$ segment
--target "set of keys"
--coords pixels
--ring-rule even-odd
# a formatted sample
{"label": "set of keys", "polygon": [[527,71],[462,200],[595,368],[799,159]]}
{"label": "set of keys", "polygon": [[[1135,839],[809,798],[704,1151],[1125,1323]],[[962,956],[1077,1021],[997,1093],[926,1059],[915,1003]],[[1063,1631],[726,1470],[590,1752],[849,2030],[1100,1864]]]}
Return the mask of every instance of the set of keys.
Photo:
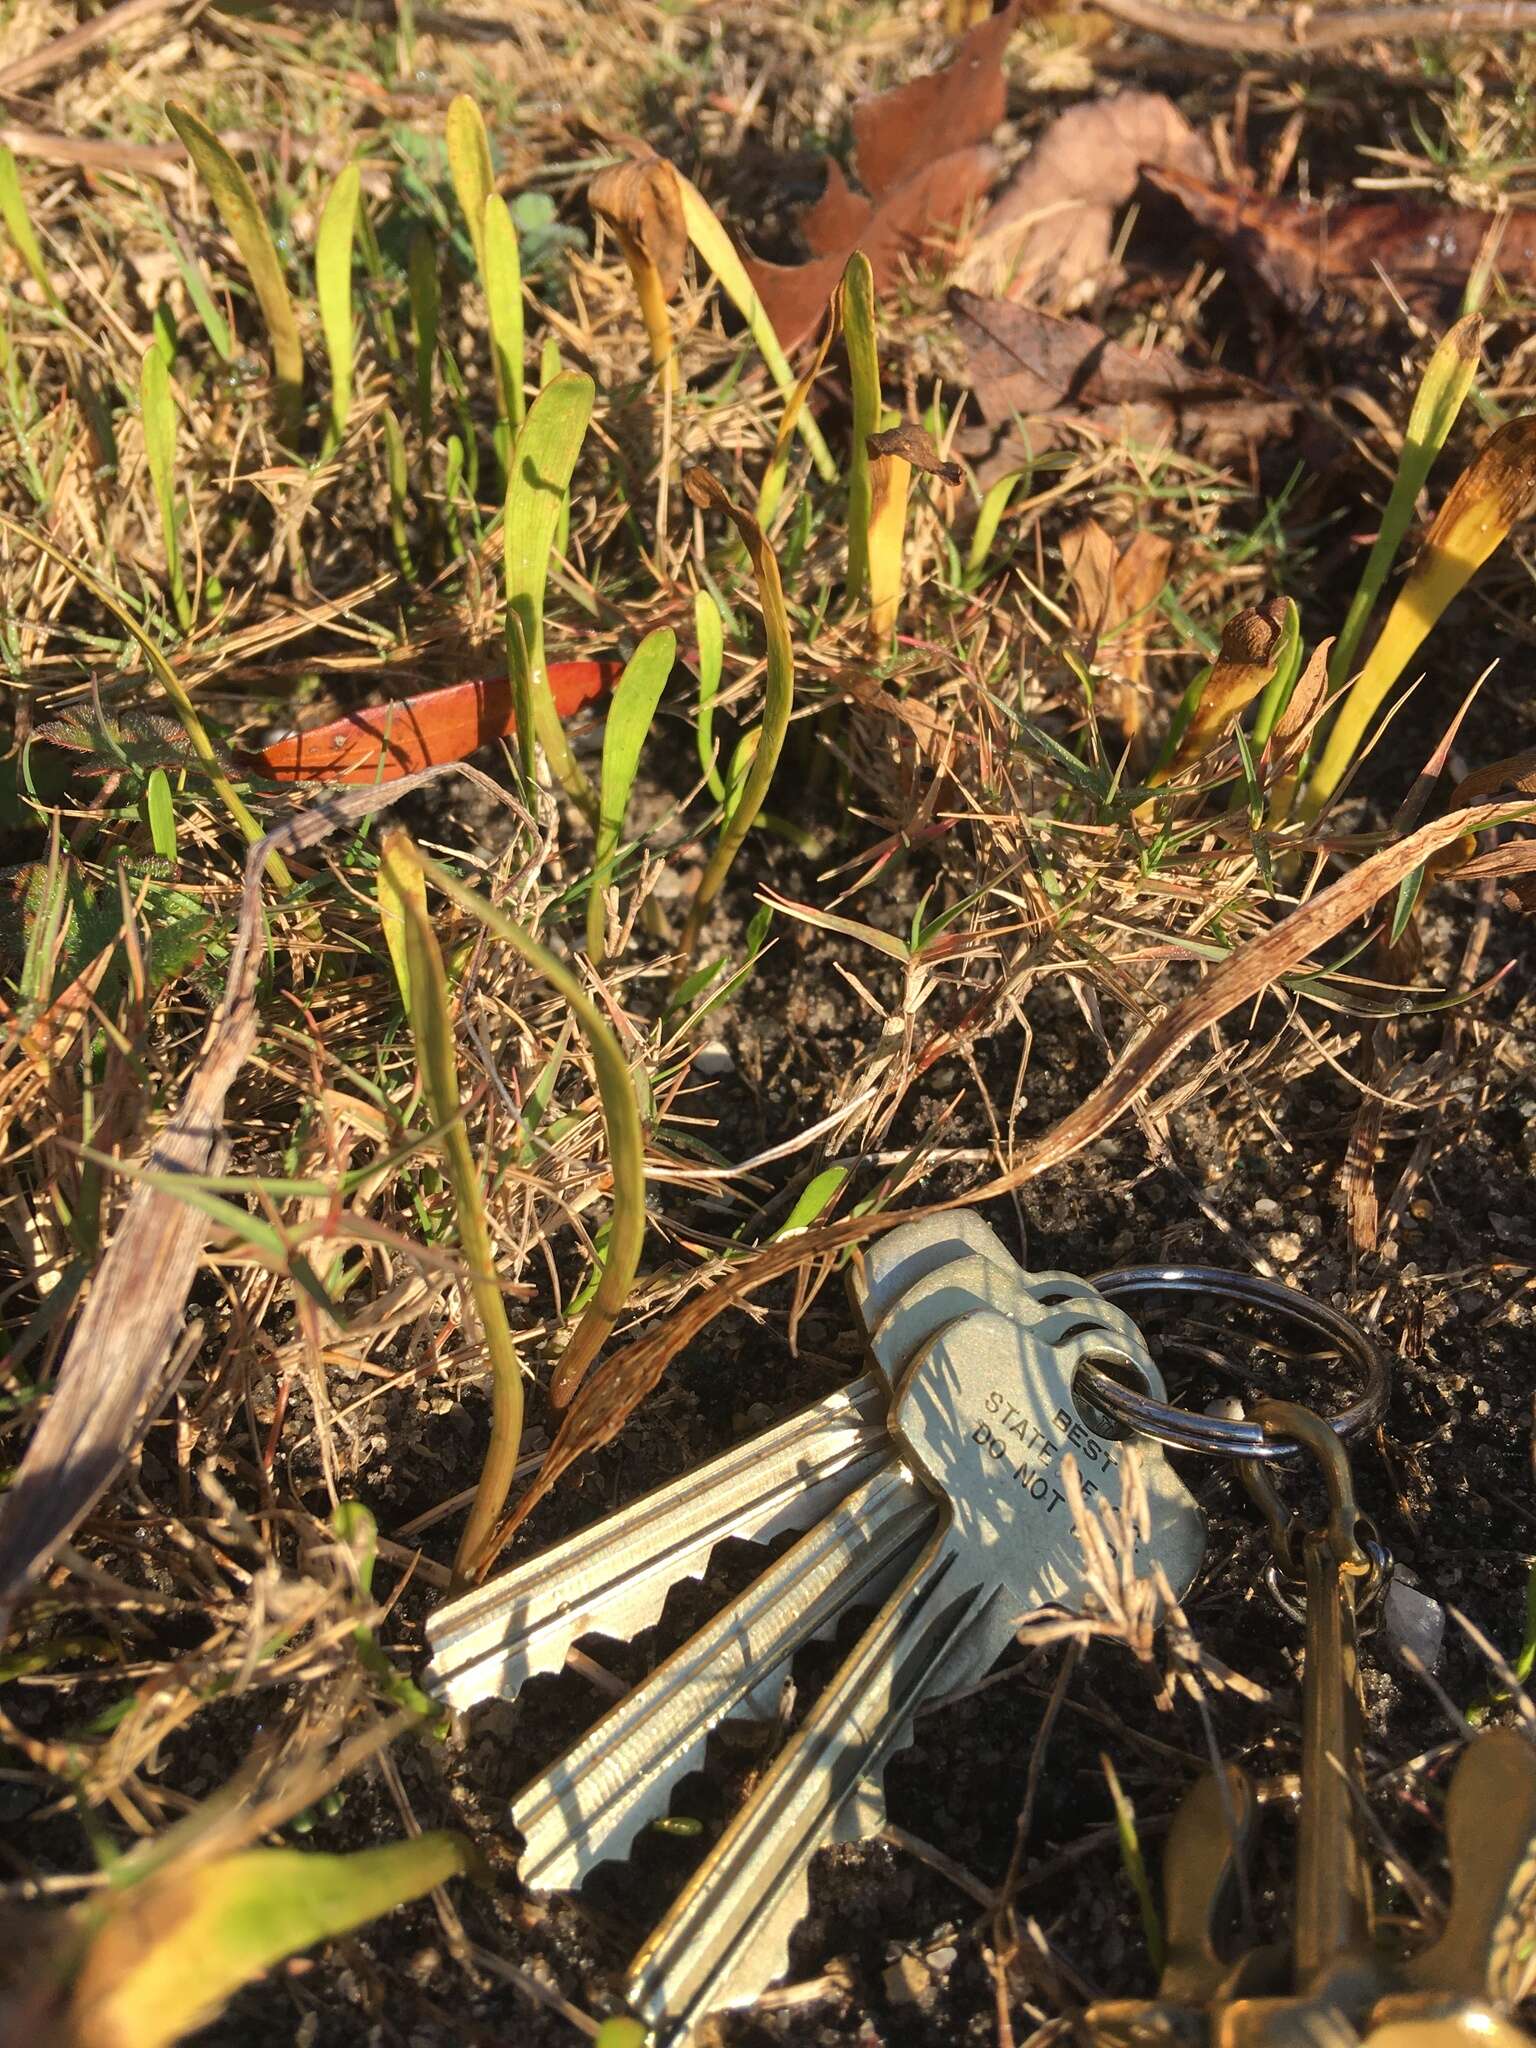
{"label": "set of keys", "polygon": [[[453,1708],[512,1694],[534,1673],[558,1669],[582,1633],[630,1636],[657,1619],[672,1583],[705,1573],[713,1548],[730,1536],[759,1541],[802,1526],[807,1531],[734,1602],[683,1645],[513,1802],[511,1820],[526,1842],[519,1873],[532,1890],[570,1888],[665,1811],[672,1787],[701,1762],[710,1731],[730,1715],[770,1710],[796,1652],[857,1606],[878,1602],[869,1625],[634,1961],[625,1988],[634,2012],[670,2039],[685,2034],[710,2011],[752,2000],[786,1967],[788,1937],[807,1906],[810,1862],[821,1847],[874,1834],[884,1824],[883,1773],[925,1703],[983,1676],[1012,1639],[1020,1616],[1048,1604],[1080,1605],[1085,1576],[1060,1467],[1073,1456],[1088,1500],[1119,1508],[1124,1450],[1099,1415],[1079,1409],[1073,1380],[1090,1363],[1160,1403],[1166,1390],[1138,1327],[1077,1275],[1024,1273],[980,1217],[964,1211],[889,1232],[867,1256],[853,1296],[872,1359],[871,1372],[827,1400],[438,1612],[429,1625],[431,1688]],[[1204,1553],[1204,1520],[1157,1445],[1140,1443],[1139,1484],[1146,1508],[1137,1568],[1184,1595]]]}
{"label": "set of keys", "polygon": [[[1356,1598],[1377,1596],[1390,1565],[1356,1510],[1344,1436],[1379,1419],[1387,1395],[1386,1361],[1339,1313],[1273,1283],[1185,1268],[1135,1269],[1092,1285],[1071,1274],[1026,1274],[976,1215],[962,1211],[893,1230],[870,1251],[852,1290],[871,1370],[821,1403],[441,1609],[429,1624],[429,1686],[454,1709],[515,1694],[531,1675],[558,1670],[582,1634],[630,1637],[657,1620],[673,1583],[705,1574],[717,1544],[804,1531],[744,1592],[674,1652],[512,1802],[523,1881],[535,1892],[572,1888],[666,1812],[673,1788],[702,1762],[709,1732],[732,1715],[772,1716],[795,1654],[858,1606],[875,1612],[816,1700],[635,1957],[624,1984],[629,2005],[666,2043],[683,2043],[710,2012],[752,2001],[783,1971],[818,1849],[875,1834],[884,1824],[883,1773],[923,1706],[982,1677],[1033,1609],[1081,1606],[1087,1581],[1062,1467],[1073,1458],[1083,1499],[1118,1510],[1127,1495],[1126,1443],[1136,1443],[1137,1573],[1182,1599],[1204,1553],[1204,1521],[1162,1445],[1230,1458],[1264,1514],[1280,1576],[1304,1604],[1303,1759],[1294,1940],[1286,1947],[1230,1940],[1233,1901],[1243,1902],[1258,1799],[1234,1765],[1201,1781],[1174,1822],[1165,1862],[1166,1967],[1155,1999],[1100,2002],[1081,2015],[1084,2039],[1105,2048],[1533,2048],[1502,2009],[1519,1991],[1536,1863],[1536,1748],[1509,1730],[1483,1735],[1462,1760],[1447,1807],[1455,1893],[1444,1932],[1414,1958],[1380,1946],[1370,1904]],[[1240,1422],[1173,1409],[1141,1330],[1114,1298],[1158,1294],[1215,1294],[1299,1321],[1365,1370],[1365,1391],[1330,1423],[1290,1402],[1262,1401]],[[1287,1517],[1268,1475],[1272,1459],[1310,1457],[1325,1478],[1329,1512],[1315,1529]]]}

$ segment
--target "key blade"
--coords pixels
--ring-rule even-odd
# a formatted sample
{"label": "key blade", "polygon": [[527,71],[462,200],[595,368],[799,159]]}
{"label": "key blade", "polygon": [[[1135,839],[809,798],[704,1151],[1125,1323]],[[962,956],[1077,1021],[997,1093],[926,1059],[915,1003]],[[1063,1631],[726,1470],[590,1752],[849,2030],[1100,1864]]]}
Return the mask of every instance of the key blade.
{"label": "key blade", "polygon": [[817,1849],[837,1836],[840,1806],[881,1775],[890,1756],[910,1743],[915,1710],[934,1688],[935,1670],[966,1669],[964,1646],[969,1624],[986,1601],[986,1589],[957,1581],[941,1535],[846,1659],[803,1724],[635,1959],[625,1987],[629,2004],[649,2025],[688,2030],[709,2012],[749,2002],[787,1968],[790,1933],[808,1909],[810,1864]]}
{"label": "key blade", "polygon": [[893,1459],[796,1544],[720,1615],[696,1633],[513,1802],[512,1821],[526,1839],[518,1874],[532,1891],[573,1888],[601,1861],[623,1855],[636,1834],[666,1808],[674,1786],[701,1763],[710,1731],[786,1670],[799,1647],[831,1628],[852,1605],[885,1599],[932,1533],[939,1510],[927,1490]]}
{"label": "key blade", "polygon": [[888,1389],[873,1375],[865,1375],[811,1408],[709,1462],[437,1610],[426,1625],[431,1655],[425,1682],[433,1696],[459,1712],[490,1697],[511,1698],[531,1676],[560,1670],[572,1645],[588,1632],[630,1638],[658,1619],[672,1586],[683,1578],[703,1576],[715,1547],[733,1537],[757,1542],[815,1521],[869,1475],[873,1463],[888,1454]]}

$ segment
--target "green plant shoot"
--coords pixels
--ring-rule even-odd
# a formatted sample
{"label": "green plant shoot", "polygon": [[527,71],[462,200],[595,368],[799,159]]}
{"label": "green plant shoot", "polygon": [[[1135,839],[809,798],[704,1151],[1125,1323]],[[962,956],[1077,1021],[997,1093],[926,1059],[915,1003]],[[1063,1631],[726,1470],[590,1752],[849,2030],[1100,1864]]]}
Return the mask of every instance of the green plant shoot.
{"label": "green plant shoot", "polygon": [[331,379],[331,424],[327,444],[334,447],[344,436],[351,408],[354,368],[354,336],[352,294],[353,247],[360,200],[360,173],[356,163],[348,163],[337,177],[327,197],[317,231],[315,261],[317,296]]}
{"label": "green plant shoot", "polygon": [[[557,1366],[551,1384],[551,1399],[558,1408],[568,1404],[628,1299],[636,1274],[646,1226],[643,1126],[634,1082],[615,1034],[572,971],[515,922],[435,862],[416,853],[430,881],[460,907],[513,949],[554,987],[570,1007],[591,1051],[604,1117],[614,1190],[607,1256],[599,1283]],[[501,1544],[494,1539],[479,1564],[482,1576]]]}
{"label": "green plant shoot", "polygon": [[852,442],[848,475],[847,593],[850,605],[860,605],[868,594],[870,573],[871,482],[869,441],[881,425],[881,395],[872,267],[863,251],[856,251],[850,258],[842,280],[842,318],[847,346],[852,407]]}
{"label": "green plant shoot", "polygon": [[295,313],[268,224],[243,170],[216,136],[187,107],[168,102],[166,113],[207,188],[248,272],[265,322],[272,351],[279,434],[290,440],[297,433],[301,416],[303,373],[302,349]]}
{"label": "green plant shoot", "polygon": [[141,364],[140,395],[146,462],[162,531],[172,603],[179,626],[185,632],[192,627],[192,610],[186,589],[177,528],[175,489],[176,463],[176,405],[166,361],[159,348],[150,347]]}
{"label": "green plant shoot", "polygon": [[345,1855],[265,1847],[210,1861],[186,1858],[169,1862],[131,1886],[111,1890],[74,1910],[65,1942],[78,1956],[67,1995],[67,2017],[61,2036],[94,2048],[166,2048],[214,2018],[233,1994],[287,1956],[347,1932],[478,1866],[471,1842],[446,1832],[433,1832]]}
{"label": "green plant shoot", "polygon": [[1329,666],[1329,689],[1338,690],[1349,680],[1358,645],[1410,523],[1420,491],[1461,410],[1475,378],[1481,347],[1482,321],[1474,314],[1457,321],[1436,347],[1415,398],[1386,510],[1337,640]]}
{"label": "green plant shoot", "polygon": [[723,803],[726,791],[717,760],[713,728],[714,706],[723,671],[723,623],[718,603],[711,592],[700,588],[695,594],[694,607],[699,692],[698,697],[697,745],[700,766],[710,791],[717,803]]}
{"label": "green plant shoot", "polygon": [[517,236],[507,204],[494,192],[487,197],[483,223],[484,283],[503,419],[513,435],[521,427],[525,412],[523,368],[524,330],[521,270]]}
{"label": "green plant shoot", "polygon": [[596,967],[604,962],[604,895],[622,836],[624,819],[644,743],[651,728],[658,703],[676,658],[676,634],[669,628],[649,632],[631,656],[613,693],[605,725],[593,874],[588,889],[586,925],[588,954]]}
{"label": "green plant shoot", "polygon": [[543,612],[552,545],[561,509],[587,429],[595,395],[593,380],[583,372],[563,372],[544,387],[528,411],[511,454],[504,512],[504,552],[507,607],[519,617],[528,654],[536,733],[554,774],[590,821],[596,822],[596,797],[572,752],[550,690],[545,656]]}
{"label": "green plant shoot", "polygon": [[477,271],[485,277],[484,224],[486,201],[494,187],[494,172],[484,117],[475,99],[462,93],[451,102],[446,116],[445,135],[451,181],[472,242]]}
{"label": "green plant shoot", "polygon": [[39,287],[51,309],[62,315],[64,308],[52,283],[26,204],[15,157],[10,147],[0,145],[0,216],[28,272]]}
{"label": "green plant shoot", "polygon": [[413,230],[408,247],[408,292],[411,311],[414,351],[415,407],[418,428],[424,437],[431,434],[434,372],[439,332],[441,299],[435,242],[425,228],[418,224]]}
{"label": "green plant shoot", "polygon": [[715,477],[699,465],[686,470],[682,481],[694,504],[723,511],[735,527],[751,559],[764,620],[767,648],[764,714],[749,775],[699,881],[680,943],[679,975],[691,961],[704,920],[769,792],[793,709],[794,677],[793,649],[778,563],[758,524],[733,502]]}
{"label": "green plant shoot", "polygon": [[405,831],[392,827],[383,837],[378,885],[387,943],[392,923],[403,936],[407,1009],[425,1097],[442,1152],[453,1197],[459,1238],[469,1270],[469,1284],[486,1342],[492,1393],[492,1434],[455,1560],[454,1578],[461,1583],[471,1580],[499,1521],[512,1482],[521,1442],[524,1406],[521,1362],[507,1320],[485,1208],[480,1172],[463,1121],[455,1061],[453,1020],[445,966],[432,924],[425,911],[421,856]]}

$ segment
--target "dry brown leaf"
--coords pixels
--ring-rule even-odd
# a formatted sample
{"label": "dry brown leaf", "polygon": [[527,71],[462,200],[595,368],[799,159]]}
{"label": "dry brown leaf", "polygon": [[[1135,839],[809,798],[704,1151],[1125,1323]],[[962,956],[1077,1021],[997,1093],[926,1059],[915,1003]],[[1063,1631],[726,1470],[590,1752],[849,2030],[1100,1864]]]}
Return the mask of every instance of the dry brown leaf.
{"label": "dry brown leaf", "polygon": [[[1173,439],[1207,443],[1257,440],[1288,430],[1295,420],[1296,406],[1237,373],[1188,366],[1166,347],[1137,352],[1111,339],[1089,321],[1057,317],[1004,300],[986,299],[955,288],[948,297],[969,361],[971,387],[984,418],[997,427],[1018,419],[1081,423],[1118,438],[1157,443]],[[980,452],[968,439],[965,452]]]}
{"label": "dry brown leaf", "polygon": [[681,278],[687,247],[687,235],[676,172],[669,162],[653,154],[640,159],[613,165],[596,175],[588,188],[588,203],[613,229],[623,246],[632,244],[656,269],[667,297],[674,293]]}
{"label": "dry brown leaf", "polygon": [[930,434],[922,427],[910,422],[902,422],[891,428],[867,437],[868,452],[873,459],[898,457],[920,472],[937,477],[951,484],[961,484],[965,478],[961,466],[945,459],[940,453]]}
{"label": "dry brown leaf", "polygon": [[1208,146],[1169,99],[1162,94],[1131,91],[1067,109],[1040,137],[1028,158],[992,201],[956,281],[974,291],[1020,297],[1048,284],[1060,299],[1069,301],[1075,289],[1102,276],[1109,266],[1116,209],[1131,200],[1145,166],[1206,175],[1215,167]]}
{"label": "dry brown leaf", "polygon": [[1064,533],[1061,543],[1063,561],[1077,599],[1079,629],[1100,654],[1113,650],[1115,671],[1127,687],[1121,690],[1116,712],[1124,738],[1131,739],[1140,725],[1140,690],[1145,681],[1149,622],[1145,615],[1164,587],[1172,554],[1171,541],[1144,530],[1137,531],[1118,554],[1112,537],[1091,517]]}
{"label": "dry brown leaf", "polygon": [[1009,5],[963,37],[948,67],[858,103],[853,111],[854,169],[865,191],[854,192],[838,164],[829,160],[827,190],[801,220],[800,231],[813,256],[803,264],[781,265],[748,258],[747,269],[785,349],[792,350],[817,328],[852,252],[862,250],[870,260],[877,292],[889,291],[913,265],[953,235],[980,204],[996,175],[997,159],[987,141],[1006,111],[1002,60],[1023,0],[1011,0]]}
{"label": "dry brown leaf", "polygon": [[1315,714],[1327,696],[1328,664],[1336,636],[1327,636],[1313,649],[1282,712],[1277,719],[1268,743],[1267,754],[1278,756],[1309,727]]}
{"label": "dry brown leaf", "polygon": [[1223,240],[1230,260],[1246,268],[1290,306],[1304,308],[1325,285],[1380,291],[1383,278],[1411,300],[1418,293],[1458,289],[1465,283],[1490,237],[1495,237],[1495,267],[1508,281],[1528,285],[1536,280],[1536,209],[1516,209],[1501,215],[1403,197],[1371,201],[1343,200],[1326,205],[1307,205],[1244,188],[1217,186],[1188,165],[1167,164],[1148,170],[1149,181],[1181,203],[1196,221]]}

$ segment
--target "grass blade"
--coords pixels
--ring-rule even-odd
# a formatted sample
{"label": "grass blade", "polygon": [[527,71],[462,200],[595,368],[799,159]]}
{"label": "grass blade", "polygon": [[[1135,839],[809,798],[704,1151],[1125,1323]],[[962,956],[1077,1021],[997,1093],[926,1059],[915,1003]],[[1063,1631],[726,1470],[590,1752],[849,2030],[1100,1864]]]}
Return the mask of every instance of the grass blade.
{"label": "grass blade", "polygon": [[348,163],[339,174],[328,195],[317,232],[315,262],[317,295],[331,378],[331,446],[344,437],[351,406],[354,360],[354,336],[352,298],[353,245],[360,199],[360,173],[356,163]]}
{"label": "grass blade", "polygon": [[1386,511],[1333,651],[1329,672],[1330,689],[1339,690],[1349,678],[1356,651],[1389,570],[1410,524],[1418,495],[1461,410],[1477,373],[1483,326],[1477,315],[1469,315],[1450,328],[1435,350],[1415,398]]}
{"label": "grass blade", "polygon": [[394,919],[404,941],[408,1015],[429,1112],[438,1133],[455,1210],[459,1238],[470,1272],[470,1288],[486,1342],[492,1389],[492,1435],[455,1560],[455,1579],[470,1578],[496,1525],[512,1482],[521,1441],[524,1405],[521,1361],[508,1324],[485,1210],[481,1177],[462,1118],[447,977],[440,948],[426,911],[421,857],[405,831],[393,827],[383,835],[379,883],[380,908],[386,906],[386,941]]}
{"label": "grass blade", "polygon": [[678,371],[667,302],[680,282],[688,239],[677,171],[667,160],[654,156],[607,167],[592,180],[588,193],[589,207],[612,229],[634,284],[648,338],[652,360],[662,392],[678,389]]}
{"label": "grass blade", "polygon": [[852,442],[848,478],[847,598],[852,606],[862,603],[868,591],[872,512],[869,438],[879,431],[881,420],[881,395],[872,268],[865,253],[856,250],[849,260],[842,279],[842,318],[847,347],[852,405]]}
{"label": "grass blade", "polygon": [[723,624],[718,603],[710,591],[700,589],[695,594],[694,610],[698,657],[698,700],[697,745],[700,766],[712,795],[718,803],[724,803],[725,787],[719,770],[713,733],[713,713],[723,669]]}
{"label": "grass blade", "polygon": [[262,312],[272,350],[279,434],[291,440],[297,433],[301,417],[303,370],[302,349],[294,310],[269,227],[244,172],[216,136],[188,108],[170,101],[165,112],[189,154],[244,262]]}
{"label": "grass blade", "polygon": [[467,94],[459,94],[450,104],[445,121],[445,134],[451,181],[472,242],[477,270],[485,277],[484,224],[486,202],[494,188],[494,173],[484,118],[477,102]]}
{"label": "grass blade", "polygon": [[757,523],[733,501],[709,471],[697,465],[685,471],[683,482],[694,504],[723,511],[733,523],[751,559],[763,613],[767,644],[764,714],[749,775],[701,877],[685,925],[680,947],[680,972],[689,965],[704,920],[769,792],[793,708],[794,664],[788,617],[778,566],[772,550]]}
{"label": "grass blade", "polygon": [[173,606],[178,624],[185,633],[192,627],[192,611],[185,585],[177,531],[175,489],[176,459],[176,406],[165,358],[157,346],[145,353],[141,369],[140,396],[146,460],[161,525]]}
{"label": "grass blade", "polygon": [[515,228],[507,205],[499,194],[492,192],[486,201],[483,223],[483,274],[502,415],[514,435],[522,425],[525,413],[524,374],[524,324],[520,256]]}
{"label": "grass blade", "polygon": [[589,819],[596,820],[596,797],[572,752],[552,698],[545,659],[543,616],[549,564],[561,508],[586,434],[595,395],[594,381],[582,372],[563,372],[543,388],[529,410],[512,449],[504,513],[504,552],[507,607],[520,621],[528,654],[536,732],[553,772]]}
{"label": "grass blade", "polygon": [[42,291],[50,307],[62,315],[64,309],[51,281],[26,204],[15,157],[10,147],[0,146],[0,216],[29,273]]}
{"label": "grass blade", "polygon": [[160,859],[173,863],[178,860],[178,841],[173,799],[168,778],[163,768],[156,768],[149,775],[145,793],[146,812],[155,853]]}
{"label": "grass blade", "polygon": [[431,1832],[346,1855],[262,1848],[212,1861],[183,1857],[72,1915],[71,1933],[85,1948],[70,1991],[65,2030],[71,2039],[103,2048],[164,2048],[213,2019],[233,1994],[287,1956],[357,1927],[477,1866],[468,1840],[445,1832]]}
{"label": "grass blade", "polygon": [[393,410],[386,405],[381,415],[385,444],[385,461],[392,545],[402,574],[408,581],[415,579],[415,567],[408,536],[407,507],[409,484],[408,463],[403,433]]}
{"label": "grass blade", "polygon": [[1308,822],[1315,819],[1346,777],[1377,709],[1448,605],[1536,502],[1536,414],[1527,414],[1498,428],[1452,487],[1394,603],[1364,668],[1344,694],[1319,764],[1306,788],[1301,815]]}
{"label": "grass blade", "polygon": [[675,661],[676,634],[663,627],[648,633],[630,659],[613,693],[604,734],[594,866],[587,899],[587,943],[590,959],[600,967],[604,957],[604,895],[622,834],[624,819],[644,743],[653,722],[656,708]]}
{"label": "grass blade", "polygon": [[[743,317],[754,342],[780,391],[787,396],[794,390],[795,378],[767,313],[728,235],[696,187],[682,173],[675,173],[689,237],[699,255]],[[829,485],[838,482],[838,467],[810,412],[802,410],[796,422],[819,474]]]}
{"label": "grass blade", "polygon": [[[634,1282],[646,1226],[643,1128],[634,1083],[616,1037],[574,973],[524,929],[435,862],[412,850],[431,882],[542,975],[570,1006],[591,1050],[605,1121],[614,1192],[607,1258],[598,1288],[559,1362],[551,1384],[551,1397],[556,1406],[566,1406],[623,1308]],[[477,1575],[483,1576],[504,1538],[499,1531],[480,1559]]]}
{"label": "grass blade", "polygon": [[417,426],[424,437],[430,434],[433,403],[433,379],[439,332],[441,300],[435,243],[426,229],[418,224],[413,230],[408,249],[408,285],[414,343],[415,394]]}

